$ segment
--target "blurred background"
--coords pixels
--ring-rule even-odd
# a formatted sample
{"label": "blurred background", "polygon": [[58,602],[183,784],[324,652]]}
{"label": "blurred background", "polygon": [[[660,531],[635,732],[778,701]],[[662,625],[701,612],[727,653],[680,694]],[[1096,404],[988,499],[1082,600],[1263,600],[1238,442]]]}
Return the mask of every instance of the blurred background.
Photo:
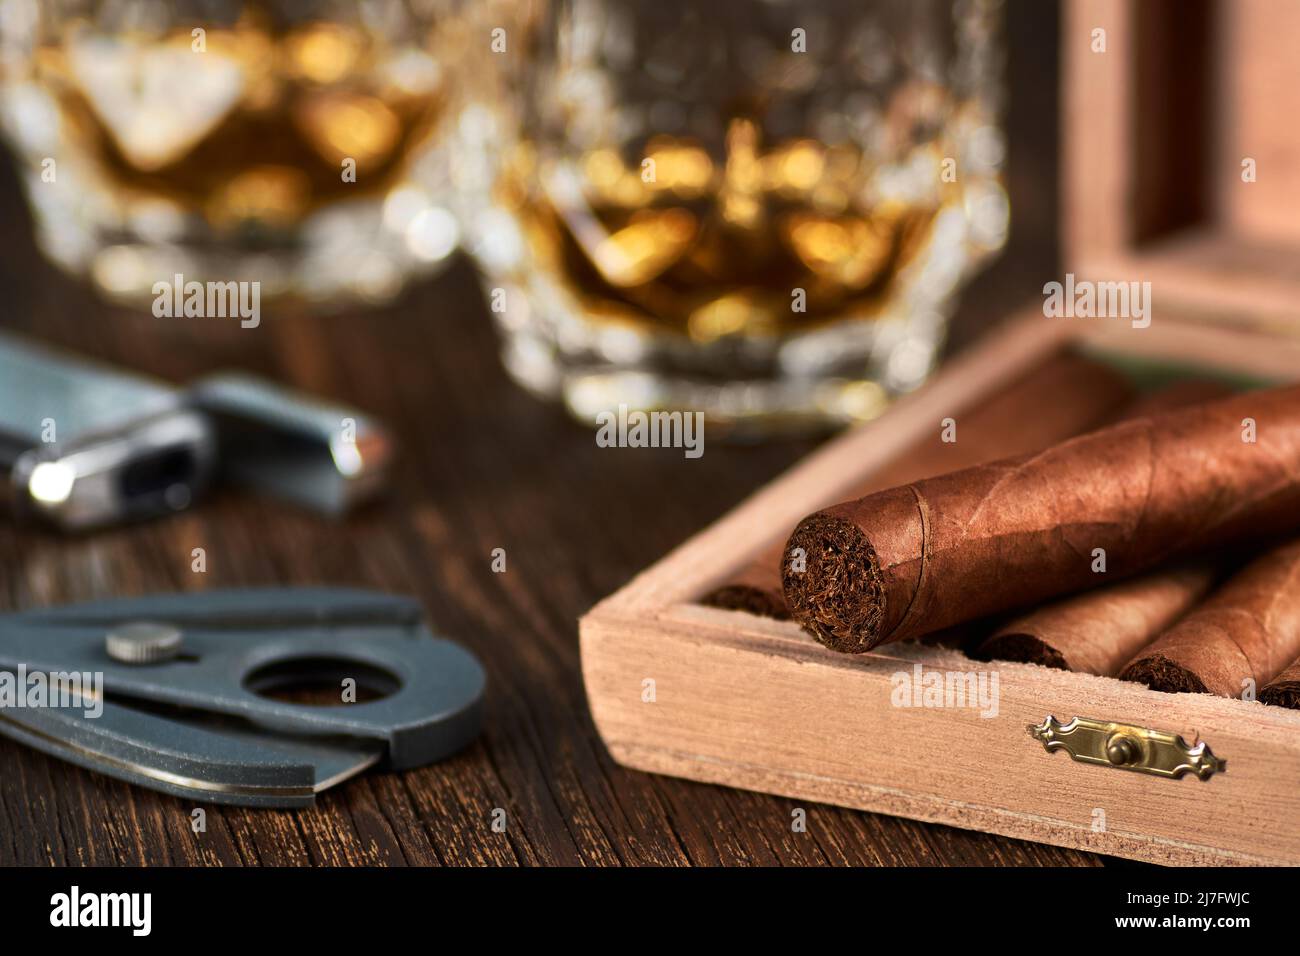
{"label": "blurred background", "polygon": [[[946,348],[959,348],[983,322],[1040,286],[1055,260],[1055,13],[982,0],[719,4],[706,16],[683,4],[617,4],[588,0],[465,3],[460,0],[370,0],[359,2],[4,0],[0,7],[3,126],[8,157],[6,281],[14,275],[9,324],[52,322],[24,289],[57,285],[87,296],[86,321],[129,322],[155,304],[160,280],[256,284],[268,323],[345,314],[374,326],[410,312],[411,296],[438,295],[440,310],[418,309],[429,336],[457,338],[474,326],[495,325],[503,364],[513,381],[586,421],[617,405],[704,411],[718,436],[808,434],[877,416],[891,397],[922,382]],[[233,339],[220,322],[173,319],[149,334],[230,362],[258,346]],[[36,247],[41,273],[15,266]]]}
{"label": "blurred background", "polygon": [[[390,426],[402,478],[486,514],[514,484],[465,482],[445,464],[469,455],[486,467],[527,470],[526,447],[583,464],[555,493],[581,503],[584,487],[654,488],[688,497],[672,536],[683,537],[841,425],[869,419],[1058,275],[1058,7],[979,0],[717,4],[706,17],[687,4],[506,0],[246,0],[0,0],[0,230],[0,329],[178,387],[230,368],[373,415]],[[691,477],[671,457],[595,456],[590,421],[619,405],[704,412],[710,452]],[[258,292],[255,324],[200,303],[192,316],[180,307],[186,282]],[[24,383],[33,430],[58,393],[73,406],[104,403],[59,379],[31,378]]]}

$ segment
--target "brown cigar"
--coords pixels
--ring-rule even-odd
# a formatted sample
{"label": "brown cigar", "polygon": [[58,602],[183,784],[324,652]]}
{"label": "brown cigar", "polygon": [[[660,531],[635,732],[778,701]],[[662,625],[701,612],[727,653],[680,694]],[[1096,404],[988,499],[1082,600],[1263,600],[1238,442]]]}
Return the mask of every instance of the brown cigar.
{"label": "brown cigar", "polygon": [[[853,494],[859,497],[886,488],[990,460],[1031,452],[1114,419],[1116,411],[1132,398],[1132,388],[1122,375],[1102,363],[1072,353],[1057,355],[988,400],[959,415],[957,442],[943,442],[938,428],[860,486]],[[759,555],[728,582],[704,598],[706,604],[779,618],[789,617],[782,589],[781,572],[784,540]]]}
{"label": "brown cigar", "polygon": [[783,559],[784,594],[794,617],[823,644],[838,651],[855,652],[1091,587],[1101,560],[1111,578],[1123,578],[1173,558],[1300,528],[1300,386],[1251,393],[1128,421],[1065,442],[1040,454],[1005,460],[906,485],[817,512],[797,525]]}
{"label": "brown cigar", "polygon": [[[1157,572],[1103,587],[1041,607],[1007,624],[976,646],[971,655],[978,659],[1024,662],[1065,670],[1111,676],[1204,596],[1213,582],[1214,570],[1207,563]],[[1137,418],[1224,397],[1230,393],[1229,387],[1206,379],[1184,380],[1139,398],[1125,413],[1124,418]]]}
{"label": "brown cigar", "polygon": [[1260,693],[1260,699],[1263,703],[1296,709],[1300,709],[1300,657],[1280,674],[1269,682]]}
{"label": "brown cigar", "polygon": [[1120,672],[1121,679],[1143,683],[1159,691],[1210,693],[1227,697],[1240,697],[1247,687],[1266,685],[1300,654],[1300,540],[1271,550],[1233,576],[1204,602],[1142,651]]}
{"label": "brown cigar", "polygon": [[1209,566],[1193,566],[1153,573],[1091,591],[1042,607],[1004,626],[978,646],[972,656],[986,660],[992,659],[1033,663],[1049,667],[1106,676],[1114,675],[1138,652],[1189,610],[1209,589],[1215,576]]}

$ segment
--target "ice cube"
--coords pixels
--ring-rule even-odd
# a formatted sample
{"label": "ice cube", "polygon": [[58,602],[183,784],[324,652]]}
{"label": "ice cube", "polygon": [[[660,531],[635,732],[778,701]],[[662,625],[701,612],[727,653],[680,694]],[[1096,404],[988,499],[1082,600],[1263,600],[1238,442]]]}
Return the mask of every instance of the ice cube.
{"label": "ice cube", "polygon": [[131,40],[95,35],[73,37],[69,47],[69,60],[73,74],[83,94],[128,161],[142,171],[154,171],[179,159],[216,127],[240,101],[246,83],[241,65],[216,50],[195,51],[187,44],[156,44],[147,46]]}

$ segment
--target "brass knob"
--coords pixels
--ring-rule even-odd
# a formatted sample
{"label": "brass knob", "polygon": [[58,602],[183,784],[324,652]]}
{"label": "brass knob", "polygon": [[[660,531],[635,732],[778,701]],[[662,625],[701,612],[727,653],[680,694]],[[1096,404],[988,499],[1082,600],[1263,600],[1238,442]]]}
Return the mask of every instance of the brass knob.
{"label": "brass knob", "polygon": [[1130,737],[1122,735],[1115,735],[1108,741],[1106,753],[1109,760],[1114,766],[1121,766],[1133,763],[1140,757],[1140,749],[1137,743]]}

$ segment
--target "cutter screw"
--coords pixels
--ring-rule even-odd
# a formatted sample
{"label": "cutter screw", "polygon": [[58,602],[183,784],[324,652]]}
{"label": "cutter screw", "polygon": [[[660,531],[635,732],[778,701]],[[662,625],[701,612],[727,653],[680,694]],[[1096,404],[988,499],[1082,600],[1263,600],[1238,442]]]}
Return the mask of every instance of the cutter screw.
{"label": "cutter screw", "polygon": [[173,659],[179,654],[182,644],[182,632],[174,626],[151,622],[134,622],[114,629],[107,634],[105,644],[106,650],[110,658],[121,663],[137,665],[157,663]]}

